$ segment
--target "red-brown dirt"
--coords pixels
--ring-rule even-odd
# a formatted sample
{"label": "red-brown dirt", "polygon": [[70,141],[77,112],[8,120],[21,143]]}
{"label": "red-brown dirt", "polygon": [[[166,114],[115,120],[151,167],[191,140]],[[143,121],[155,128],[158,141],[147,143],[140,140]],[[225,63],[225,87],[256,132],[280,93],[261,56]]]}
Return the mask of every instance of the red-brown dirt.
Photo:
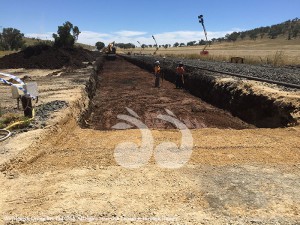
{"label": "red-brown dirt", "polygon": [[171,124],[155,118],[160,114],[167,114],[165,109],[172,111],[176,115],[178,119],[186,124],[188,128],[192,129],[210,127],[239,129],[250,128],[254,126],[248,124],[233,116],[229,113],[213,106],[190,94],[186,90],[180,89],[175,89],[175,85],[167,81],[163,81],[160,88],[154,88],[154,82],[155,78],[154,75],[131,64],[120,58],[114,61],[106,61],[103,71],[100,75],[100,84],[95,96],[91,102],[92,112],[90,116],[86,121],[93,129],[106,130],[111,129],[117,122],[121,122],[116,118],[120,114],[125,114],[130,116],[125,107],[133,110],[149,128],[160,129],[169,129],[176,128]]}

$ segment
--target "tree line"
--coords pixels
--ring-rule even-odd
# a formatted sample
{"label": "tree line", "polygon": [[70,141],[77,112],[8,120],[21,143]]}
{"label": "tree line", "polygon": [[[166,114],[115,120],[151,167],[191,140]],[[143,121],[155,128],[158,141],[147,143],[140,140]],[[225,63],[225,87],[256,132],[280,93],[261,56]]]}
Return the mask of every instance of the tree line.
{"label": "tree line", "polygon": [[[294,19],[285,21],[285,22],[271,26],[261,27],[250,30],[239,32],[233,32],[224,36],[226,37],[214,38],[208,41],[209,46],[214,43],[229,42],[234,42],[238,40],[243,40],[247,38],[251,40],[255,40],[259,38],[261,39],[265,38],[274,39],[278,38],[280,36],[285,36],[287,40],[291,40],[300,37],[300,21],[299,17]],[[186,43],[181,43],[177,42],[172,45],[168,44],[164,45],[160,45],[157,47],[161,48],[176,47],[193,46],[206,45],[206,41],[202,39],[198,41],[190,41]],[[150,45],[142,44],[141,47],[146,48],[156,47],[156,45]],[[124,45],[119,45],[123,48]]]}
{"label": "tree line", "polygon": [[300,19],[296,18],[294,19],[285,21],[285,22],[271,26],[261,27],[250,30],[239,32],[234,32],[230,34],[226,34],[225,37],[218,38],[214,38],[210,41],[215,42],[223,42],[225,41],[230,42],[234,42],[238,40],[245,40],[243,39],[248,38],[251,40],[255,40],[259,38],[261,39],[265,38],[274,39],[278,38],[280,36],[284,36],[287,40],[291,40],[300,37]]}
{"label": "tree line", "polygon": [[[209,45],[213,43],[220,42],[234,42],[238,40],[243,40],[246,38],[253,40],[266,38],[275,39],[280,36],[285,36],[287,40],[294,39],[300,37],[300,19],[296,18],[294,19],[285,21],[285,22],[271,26],[261,27],[250,30],[239,32],[234,32],[230,34],[226,34],[225,37],[216,38],[212,38],[208,43]],[[81,33],[78,27],[73,25],[71,22],[67,21],[61,26],[58,26],[57,34],[54,33],[52,36],[54,39],[54,46],[68,48],[73,47],[75,43],[78,39],[79,34]],[[2,32],[0,32],[0,50],[18,50],[22,48],[26,47],[24,39],[24,34],[20,30],[13,28],[3,28]],[[202,39],[198,41],[190,41],[186,43],[174,43],[173,47],[180,47],[189,46],[204,45],[207,43]],[[133,43],[116,43],[115,46],[125,49],[130,49],[136,47]],[[157,45],[151,45],[142,44],[141,47],[144,48],[153,48],[151,47],[167,48],[172,47],[171,44]],[[99,50],[105,47],[105,44],[102,42],[97,42],[95,46]]]}
{"label": "tree line", "polygon": [[[77,40],[80,33],[79,28],[68,21],[66,21],[62,26],[58,26],[57,34],[55,33],[51,36],[54,38],[54,42],[47,41],[40,43],[39,43],[39,39],[35,39],[38,40],[38,41],[37,45],[41,44],[45,44],[49,45],[53,44],[54,47],[63,48],[72,48]],[[20,30],[13,28],[3,28],[3,30],[0,34],[0,50],[18,50],[26,47],[26,45],[24,39],[24,35]]]}
{"label": "tree line", "polygon": [[24,35],[24,34],[20,32],[20,30],[13,28],[3,28],[3,30],[4,31],[0,32],[0,50],[18,50],[24,46],[25,42],[23,39]]}
{"label": "tree line", "polygon": [[[185,43],[181,43],[177,42],[172,45],[170,44],[159,45],[157,46],[156,44],[152,45],[153,44],[146,45],[148,44],[142,44],[141,47],[142,49],[147,48],[157,48],[155,47],[161,48],[165,48],[165,49],[173,47],[177,47],[192,46],[201,45],[205,45],[206,43],[205,41],[201,39],[201,40],[197,42],[198,41],[191,41],[186,44]],[[115,46],[125,49],[136,48],[136,47],[134,44],[130,43],[125,44],[123,43],[117,43],[119,44],[115,44]],[[98,50],[99,50],[106,46],[105,45],[103,42],[98,42],[97,41],[96,46]],[[209,41],[208,44],[210,44],[213,42]]]}

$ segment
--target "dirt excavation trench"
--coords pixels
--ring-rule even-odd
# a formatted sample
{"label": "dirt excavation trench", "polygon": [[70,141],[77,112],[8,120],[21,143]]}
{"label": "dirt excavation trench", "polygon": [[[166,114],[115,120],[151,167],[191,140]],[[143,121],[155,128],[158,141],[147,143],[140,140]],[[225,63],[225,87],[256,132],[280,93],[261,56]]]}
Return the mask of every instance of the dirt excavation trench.
{"label": "dirt excavation trench", "polygon": [[175,125],[157,118],[158,114],[167,115],[166,110],[169,110],[190,129],[194,129],[210,127],[221,128],[243,129],[254,127],[233,116],[229,113],[213,106],[192,95],[185,90],[181,89],[175,89],[175,85],[165,80],[161,82],[160,88],[154,87],[154,75],[128,62],[121,58],[116,58],[118,60],[106,62],[102,74],[100,75],[99,86],[91,103],[90,113],[85,120],[86,125],[91,128],[99,130],[108,130],[122,120],[118,120],[117,116],[123,114],[132,116],[125,108],[131,109],[139,116],[141,121],[149,128],[156,129],[175,129]]}
{"label": "dirt excavation trench", "polygon": [[[0,165],[0,224],[192,224],[298,224],[300,220],[300,126],[273,129],[265,128],[257,128],[244,122],[227,112],[214,107],[182,90],[175,89],[172,83],[164,81],[161,88],[154,88],[154,78],[152,74],[119,58],[115,61],[106,61],[102,69],[90,72],[91,78],[86,89],[89,93],[83,92],[69,102],[68,107],[57,112],[55,119],[60,121],[44,128],[45,136],[35,136],[35,130],[27,132],[35,141],[15,157]],[[183,135],[173,124],[157,118],[158,114],[169,115],[183,122],[190,128],[191,148],[186,162],[179,168],[166,167],[164,163],[173,161],[172,155],[163,155],[159,158],[159,147],[166,143],[172,143],[180,146],[183,141]],[[117,147],[123,143],[135,143],[137,147],[142,146],[144,132],[153,137],[153,143],[148,143],[149,151],[147,160],[135,168],[129,168],[121,164]],[[51,85],[59,80],[88,78],[88,71],[75,70],[63,77],[51,77]],[[142,129],[116,129],[116,124],[124,123],[122,128],[129,128],[133,123],[125,123],[129,117],[141,122]],[[65,88],[56,98],[63,100],[69,93],[64,84],[57,83],[57,88]],[[12,145],[16,139],[12,138],[6,141]],[[85,115],[80,119],[83,109],[87,109]],[[19,140],[18,146],[29,139]],[[128,117],[118,117],[121,113]],[[140,151],[126,152],[132,154]]]}

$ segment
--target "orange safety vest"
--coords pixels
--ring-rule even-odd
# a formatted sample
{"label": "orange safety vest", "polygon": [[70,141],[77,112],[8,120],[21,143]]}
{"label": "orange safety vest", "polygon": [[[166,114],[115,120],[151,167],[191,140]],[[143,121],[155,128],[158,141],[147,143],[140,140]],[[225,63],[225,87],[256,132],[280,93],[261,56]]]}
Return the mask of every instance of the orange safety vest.
{"label": "orange safety vest", "polygon": [[156,74],[160,73],[160,66],[158,65],[157,67],[156,65],[154,69],[155,73]]}
{"label": "orange safety vest", "polygon": [[182,75],[183,75],[185,71],[183,67],[177,67],[176,70],[177,74]]}

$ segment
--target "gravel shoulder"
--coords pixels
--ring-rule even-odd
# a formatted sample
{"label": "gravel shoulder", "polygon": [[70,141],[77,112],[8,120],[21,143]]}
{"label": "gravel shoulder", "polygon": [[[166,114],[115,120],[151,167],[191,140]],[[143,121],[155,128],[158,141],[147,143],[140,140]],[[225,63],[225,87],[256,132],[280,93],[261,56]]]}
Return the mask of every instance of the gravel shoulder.
{"label": "gravel shoulder", "polygon": [[221,71],[232,73],[235,73],[243,75],[256,77],[271,80],[289,83],[300,85],[300,67],[292,67],[288,68],[282,67],[274,67],[267,65],[258,65],[240,64],[225,62],[203,61],[204,60],[194,59],[170,58],[164,59],[158,56],[152,57],[154,56],[130,56],[133,57],[142,58],[147,61],[153,62],[154,58],[159,60],[163,63],[162,66],[172,64],[174,68],[176,67],[178,62],[181,61],[186,65],[208,69],[212,70]]}

